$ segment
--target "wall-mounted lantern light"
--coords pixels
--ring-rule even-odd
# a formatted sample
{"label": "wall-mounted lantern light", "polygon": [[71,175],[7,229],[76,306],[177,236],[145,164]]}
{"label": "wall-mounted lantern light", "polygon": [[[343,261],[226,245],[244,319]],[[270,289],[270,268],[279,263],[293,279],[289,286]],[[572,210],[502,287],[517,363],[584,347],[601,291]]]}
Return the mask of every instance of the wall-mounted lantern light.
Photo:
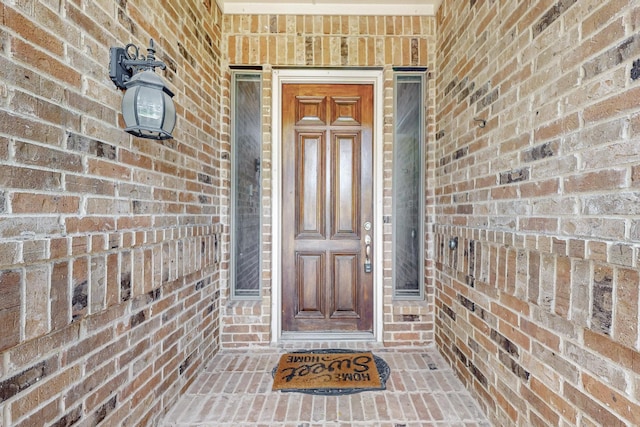
{"label": "wall-mounted lantern light", "polygon": [[176,111],[172,99],[174,95],[154,71],[158,67],[165,70],[166,66],[163,62],[155,60],[155,51],[153,39],[151,39],[146,58],[139,53],[138,47],[132,44],[128,44],[123,48],[114,46],[110,50],[110,67],[109,74],[111,79],[118,88],[126,90],[122,102],[122,112],[126,126],[125,131],[138,137],[162,140],[172,138],[172,132],[176,122]]}

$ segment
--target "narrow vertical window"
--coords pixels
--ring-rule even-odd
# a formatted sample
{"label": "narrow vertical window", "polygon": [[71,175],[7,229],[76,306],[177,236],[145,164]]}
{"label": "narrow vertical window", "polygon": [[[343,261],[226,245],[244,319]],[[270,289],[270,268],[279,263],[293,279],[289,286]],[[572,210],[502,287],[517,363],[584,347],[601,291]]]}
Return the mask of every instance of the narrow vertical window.
{"label": "narrow vertical window", "polygon": [[256,299],[260,297],[261,210],[261,164],[262,142],[261,101],[262,93],[260,73],[234,72],[232,76],[232,166],[232,210],[231,214],[232,232],[232,297],[238,299]]}
{"label": "narrow vertical window", "polygon": [[423,262],[424,184],[424,110],[423,106],[425,73],[396,73],[394,91],[395,97],[393,189],[393,209],[394,297],[398,299],[423,299]]}

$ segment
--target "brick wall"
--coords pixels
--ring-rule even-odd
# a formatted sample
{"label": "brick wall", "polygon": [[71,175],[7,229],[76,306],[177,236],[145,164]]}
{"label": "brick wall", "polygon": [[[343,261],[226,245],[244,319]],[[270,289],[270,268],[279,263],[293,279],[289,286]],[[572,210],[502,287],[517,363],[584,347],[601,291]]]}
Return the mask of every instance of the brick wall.
{"label": "brick wall", "polygon": [[[434,186],[436,211],[435,226],[436,342],[469,388],[475,392],[496,425],[640,425],[639,279],[640,275],[639,175],[640,165],[640,61],[640,6],[634,1],[561,0],[557,1],[445,1],[438,12],[437,108]],[[448,249],[449,239],[458,237],[458,249]],[[487,120],[483,128],[474,118]]]}
{"label": "brick wall", "polygon": [[[220,267],[215,256],[220,232],[220,63],[219,43],[221,15],[213,1],[135,2],[119,0],[51,2],[43,1],[2,2],[0,11],[0,267],[0,426],[71,425],[147,425],[161,417],[219,346]],[[169,66],[162,74],[174,92],[179,117],[173,139],[162,142],[132,138],[124,132],[120,109],[122,95],[108,78],[109,47],[135,43],[145,49],[153,36],[158,48],[157,57]]]}
{"label": "brick wall", "polygon": [[[230,65],[251,65],[263,67],[263,94],[264,116],[262,185],[263,227],[263,264],[262,297],[260,303],[225,301],[222,337],[223,346],[234,347],[268,344],[271,338],[270,333],[271,290],[276,284],[271,283],[271,218],[268,207],[271,203],[271,145],[274,139],[270,133],[271,78],[272,66],[319,67],[364,66],[382,68],[384,73],[384,162],[384,215],[392,217],[393,117],[393,66],[423,66],[431,68],[435,65],[435,17],[336,16],[224,15],[223,44]],[[386,345],[422,345],[433,341],[433,304],[392,301],[392,280],[391,223],[384,225],[384,340]],[[429,80],[428,117],[433,117],[435,104],[435,80]],[[433,135],[435,127],[430,121],[427,134]],[[430,286],[426,293],[431,300],[433,293]],[[228,153],[231,147],[227,146],[222,149]]]}

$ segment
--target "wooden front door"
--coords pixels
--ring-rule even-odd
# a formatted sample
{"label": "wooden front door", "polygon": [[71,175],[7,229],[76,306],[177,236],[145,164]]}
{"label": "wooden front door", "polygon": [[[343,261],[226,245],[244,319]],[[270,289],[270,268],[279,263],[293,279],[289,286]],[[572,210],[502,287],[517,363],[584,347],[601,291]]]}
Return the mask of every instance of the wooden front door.
{"label": "wooden front door", "polygon": [[282,323],[284,332],[373,332],[373,276],[371,267],[373,246],[373,86],[364,84],[284,84],[282,89],[283,193]]}

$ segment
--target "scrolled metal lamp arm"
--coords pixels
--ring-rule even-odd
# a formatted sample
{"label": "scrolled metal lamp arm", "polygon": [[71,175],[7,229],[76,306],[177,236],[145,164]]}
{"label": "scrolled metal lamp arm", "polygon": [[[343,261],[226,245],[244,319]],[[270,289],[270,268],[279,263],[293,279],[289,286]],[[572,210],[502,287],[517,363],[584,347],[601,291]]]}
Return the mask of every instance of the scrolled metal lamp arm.
{"label": "scrolled metal lamp arm", "polygon": [[110,47],[110,60],[109,75],[114,84],[120,89],[126,89],[126,84],[135,73],[146,70],[155,70],[155,68],[166,69],[166,65],[162,62],[156,60],[154,43],[153,39],[150,39],[150,44],[147,50],[147,56],[141,55],[137,46],[131,43],[126,45],[124,48],[120,47]]}

